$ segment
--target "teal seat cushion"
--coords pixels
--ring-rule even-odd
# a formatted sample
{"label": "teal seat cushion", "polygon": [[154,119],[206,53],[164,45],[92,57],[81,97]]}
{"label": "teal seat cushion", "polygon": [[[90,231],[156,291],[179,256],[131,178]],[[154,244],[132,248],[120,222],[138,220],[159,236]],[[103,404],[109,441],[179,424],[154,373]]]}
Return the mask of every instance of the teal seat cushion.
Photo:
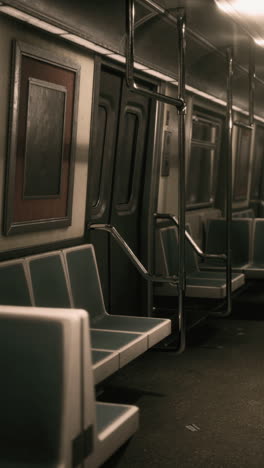
{"label": "teal seat cushion", "polygon": [[59,254],[55,255],[45,256],[33,258],[29,259],[29,264],[30,270],[35,301],[36,306],[43,307],[58,307],[65,308],[70,307],[70,300],[65,276],[60,256]]}
{"label": "teal seat cushion", "polygon": [[42,320],[34,321],[23,318],[0,317],[0,365],[1,371],[0,404],[1,423],[0,428],[0,454],[1,466],[6,466],[4,460],[18,462],[18,466],[24,462],[28,464],[46,462],[57,459],[60,442],[60,426],[63,398],[63,378],[61,365],[63,358],[62,331],[60,324]]}
{"label": "teal seat cushion", "polygon": [[26,306],[31,306],[31,301],[28,286],[22,262],[19,262],[14,264],[15,263],[5,264],[0,266],[0,303],[3,305]]}
{"label": "teal seat cushion", "polygon": [[90,316],[91,324],[99,318],[104,316],[106,314],[104,304],[101,288],[99,275],[97,270],[96,261],[92,246],[86,245],[81,248],[65,250],[64,252],[66,256],[74,304],[75,307],[84,309],[88,311]]}

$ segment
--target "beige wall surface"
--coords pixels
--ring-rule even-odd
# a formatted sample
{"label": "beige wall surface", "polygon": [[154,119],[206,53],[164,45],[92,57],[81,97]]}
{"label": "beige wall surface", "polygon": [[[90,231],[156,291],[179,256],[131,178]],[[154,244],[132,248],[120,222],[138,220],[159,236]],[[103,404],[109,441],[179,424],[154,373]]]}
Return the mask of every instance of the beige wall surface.
{"label": "beige wall surface", "polygon": [[[0,26],[1,30],[0,41],[0,66],[1,70],[0,77],[0,221],[1,225],[0,238],[0,252],[30,246],[38,245],[82,236],[84,232],[86,196],[88,169],[88,155],[90,132],[94,64],[93,55],[85,51],[81,51],[60,39],[44,33],[27,25],[17,22],[10,18],[0,14]],[[8,116],[11,74],[12,40],[18,40],[45,50],[62,58],[67,58],[80,66],[80,91],[79,95],[75,163],[72,217],[72,225],[66,228],[42,231],[34,233],[20,234],[4,237],[2,228],[3,224],[4,193],[7,150]]]}

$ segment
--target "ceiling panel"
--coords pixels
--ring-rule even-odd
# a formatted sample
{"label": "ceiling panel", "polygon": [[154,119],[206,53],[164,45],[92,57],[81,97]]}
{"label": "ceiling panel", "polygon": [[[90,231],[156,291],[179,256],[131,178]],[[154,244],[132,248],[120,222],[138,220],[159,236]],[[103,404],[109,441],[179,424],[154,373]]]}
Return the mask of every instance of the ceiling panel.
{"label": "ceiling panel", "polygon": [[[219,98],[225,99],[226,73],[226,62],[225,55],[226,47],[233,45],[234,49],[235,60],[239,66],[245,68],[244,72],[238,68],[235,73],[234,82],[234,99],[236,104],[247,110],[247,90],[248,46],[247,37],[241,26],[236,24],[232,19],[217,8],[213,0],[156,0],[160,5],[176,13],[176,7],[186,7],[188,33],[187,38],[186,71],[187,81],[190,85]],[[31,3],[26,0],[8,0],[7,3],[80,35],[85,38],[124,55],[125,37],[125,0],[115,0],[114,4],[108,0],[92,0],[84,2],[80,0],[34,0],[34,10]],[[135,50],[137,60],[165,74],[177,77],[177,40],[174,28],[160,17],[152,14],[148,8],[136,3],[136,15]],[[256,72],[258,77],[264,81],[264,48],[256,48]],[[264,115],[264,87],[258,84],[258,106]],[[262,95],[259,90],[263,89]]]}

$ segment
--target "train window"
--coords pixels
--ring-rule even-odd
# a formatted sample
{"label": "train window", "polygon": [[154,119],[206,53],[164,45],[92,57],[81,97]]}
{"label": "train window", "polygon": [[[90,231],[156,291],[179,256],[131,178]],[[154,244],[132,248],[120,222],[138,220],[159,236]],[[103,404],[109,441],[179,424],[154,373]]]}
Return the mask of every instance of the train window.
{"label": "train window", "polygon": [[124,132],[125,146],[126,150],[120,159],[120,172],[122,176],[119,181],[119,187],[117,199],[120,205],[124,204],[128,204],[131,198],[132,194],[133,182],[135,170],[135,164],[137,149],[137,145],[139,125],[139,121],[138,116],[134,113],[130,112],[126,112],[125,117],[125,127]]}
{"label": "train window", "polygon": [[248,186],[249,180],[248,173],[249,175],[250,155],[251,139],[252,131],[253,130],[241,127],[237,127],[237,142],[236,146],[235,167],[235,177],[234,182],[233,197],[234,201],[242,201],[247,199],[248,193]]}
{"label": "train window", "polygon": [[217,127],[210,122],[205,121],[201,119],[198,119],[196,115],[193,120],[192,129],[192,139],[195,140],[206,142],[215,143],[217,135]]}
{"label": "train window", "polygon": [[214,184],[216,169],[216,163],[218,151],[220,130],[220,121],[205,117],[205,116],[199,113],[193,115],[191,148],[187,173],[187,186],[186,190],[187,208],[199,208],[203,206],[212,206],[214,199]]}
{"label": "train window", "polygon": [[107,126],[107,110],[104,106],[100,105],[98,108],[97,124],[96,129],[97,134],[96,135],[96,144],[95,146],[97,150],[97,154],[96,163],[94,168],[94,172],[93,176],[94,180],[93,188],[94,188],[92,196],[92,206],[95,207],[99,201],[101,185],[102,177],[103,162],[103,158],[105,147],[106,134]]}

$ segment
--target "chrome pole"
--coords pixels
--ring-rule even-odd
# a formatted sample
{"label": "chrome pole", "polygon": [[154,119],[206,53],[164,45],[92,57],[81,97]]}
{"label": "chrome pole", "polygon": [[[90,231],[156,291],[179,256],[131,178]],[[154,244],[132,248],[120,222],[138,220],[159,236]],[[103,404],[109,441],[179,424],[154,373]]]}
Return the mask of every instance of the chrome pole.
{"label": "chrome pole", "polygon": [[253,40],[250,36],[249,39],[249,125],[252,127],[254,123],[254,109],[255,89],[255,45]]}
{"label": "chrome pole", "polygon": [[227,75],[227,102],[226,125],[227,148],[226,155],[226,254],[227,258],[226,265],[226,277],[227,299],[227,311],[222,315],[230,315],[232,310],[232,264],[231,235],[232,213],[232,156],[233,120],[233,95],[232,91],[233,73],[233,48],[227,48],[227,66],[228,70]]}
{"label": "chrome pole", "polygon": [[126,53],[126,81],[129,89],[140,94],[147,96],[168,104],[174,105],[179,113],[178,126],[179,179],[178,186],[179,194],[178,198],[179,202],[178,208],[179,212],[179,270],[178,274],[179,278],[178,307],[179,331],[179,352],[183,351],[185,347],[186,333],[186,321],[184,311],[185,281],[185,113],[186,109],[185,94],[185,63],[186,41],[186,25],[185,12],[183,8],[178,8],[176,17],[165,11],[161,11],[162,7],[151,0],[140,1],[140,3],[145,4],[153,8],[157,13],[161,14],[177,25],[179,63],[178,98],[174,98],[166,95],[143,88],[136,84],[134,77],[134,41],[135,19],[135,4],[134,0],[127,0],[126,4],[127,8],[127,30]]}
{"label": "chrome pole", "polygon": [[[185,108],[181,109],[178,109],[178,154],[179,163],[178,180],[178,190],[179,194],[178,199],[179,236],[179,244],[178,248],[179,264],[178,305],[178,313],[180,337],[179,353],[185,349],[186,333],[186,319],[184,311],[184,301],[186,284],[185,265],[185,183]],[[181,8],[177,10],[178,28],[178,44],[179,66],[178,100],[185,102],[185,72],[186,28],[185,11]]]}
{"label": "chrome pole", "polygon": [[[134,41],[135,19],[135,5],[134,0],[127,0],[127,30],[126,53],[126,79],[127,85],[131,91],[137,92],[139,94],[149,97],[154,98],[162,102],[173,105],[179,110],[185,109],[186,105],[184,100],[180,98],[174,98],[142,87],[135,82],[134,77]],[[156,2],[151,2],[152,5]]]}

